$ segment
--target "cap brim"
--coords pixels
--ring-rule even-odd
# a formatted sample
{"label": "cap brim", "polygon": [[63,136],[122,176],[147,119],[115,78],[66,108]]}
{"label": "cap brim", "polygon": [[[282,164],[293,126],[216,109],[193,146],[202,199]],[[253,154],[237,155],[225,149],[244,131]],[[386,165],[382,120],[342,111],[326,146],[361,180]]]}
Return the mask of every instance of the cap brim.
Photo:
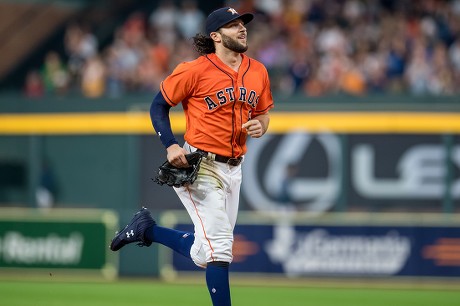
{"label": "cap brim", "polygon": [[254,16],[253,14],[249,13],[244,13],[246,14],[242,14],[240,17],[244,23],[244,24],[248,24],[249,22],[253,20]]}

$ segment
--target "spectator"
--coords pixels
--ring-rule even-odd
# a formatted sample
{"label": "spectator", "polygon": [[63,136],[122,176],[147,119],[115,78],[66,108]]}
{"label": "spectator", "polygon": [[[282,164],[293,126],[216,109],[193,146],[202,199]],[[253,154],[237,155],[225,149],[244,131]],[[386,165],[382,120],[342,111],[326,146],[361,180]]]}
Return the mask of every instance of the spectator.
{"label": "spectator", "polygon": [[160,46],[155,46],[145,42],[142,52],[143,55],[140,61],[137,69],[138,83],[138,90],[142,92],[152,92],[158,89],[162,80],[163,80],[166,75],[167,70],[164,66],[164,61],[167,60],[167,56],[164,52],[166,51]]}
{"label": "spectator", "polygon": [[95,35],[89,30],[89,26],[80,26],[76,23],[72,23],[67,27],[65,35],[64,45],[68,59],[68,66],[70,77],[74,83],[79,83],[81,76],[81,72],[86,60],[91,57],[95,56],[98,52],[98,41]]}
{"label": "spectator", "polygon": [[43,96],[44,94],[44,86],[40,75],[38,71],[36,70],[32,70],[28,72],[24,86],[23,90],[26,97],[31,98],[38,98]]}
{"label": "spectator", "polygon": [[146,36],[146,30],[144,14],[136,11],[137,12],[132,13],[124,23],[121,29],[122,39],[127,45],[132,46],[138,45],[142,43]]}
{"label": "spectator", "polygon": [[177,20],[177,16],[178,14],[176,6],[172,0],[162,0],[158,8],[152,12],[149,18],[149,22],[150,26],[153,31],[155,36],[157,36],[157,41],[160,43],[165,45],[172,50],[174,49],[174,46],[177,39],[177,34],[175,20]]}
{"label": "spectator", "polygon": [[83,95],[89,98],[96,98],[100,97],[104,94],[105,90],[106,82],[105,84],[106,76],[106,69],[104,64],[102,60],[99,55],[94,55],[86,60],[82,70],[81,87]]}
{"label": "spectator", "polygon": [[195,0],[186,0],[182,2],[182,9],[178,12],[177,25],[179,32],[183,38],[187,39],[192,37],[199,33],[203,32],[203,27],[205,19],[205,15],[198,8]]}
{"label": "spectator", "polygon": [[449,66],[448,59],[448,55],[446,47],[443,43],[439,42],[434,46],[432,53],[430,66],[432,71],[429,85],[429,89],[431,94],[440,95],[448,95],[453,93],[455,89],[453,87],[453,75],[452,71]]}
{"label": "spectator", "polygon": [[118,98],[122,96],[125,91],[123,77],[124,74],[121,62],[121,57],[118,49],[113,45],[107,48],[104,53],[104,60],[106,68],[106,91],[107,95],[111,98]]}
{"label": "spectator", "polygon": [[449,59],[450,61],[453,65],[454,70],[456,73],[460,73],[460,35],[455,42],[450,46],[449,51]]}
{"label": "spectator", "polygon": [[361,71],[351,64],[350,66],[346,67],[342,75],[340,82],[340,87],[342,91],[348,94],[353,95],[363,95],[366,91],[366,86],[363,74],[362,75]]}
{"label": "spectator", "polygon": [[68,89],[69,83],[69,74],[66,67],[62,61],[58,53],[53,51],[49,51],[46,56],[44,64],[42,68],[42,77],[44,81],[45,90],[49,93],[53,93],[61,95],[66,93]]}
{"label": "spectator", "polygon": [[116,38],[111,46],[114,52],[113,55],[117,57],[113,60],[115,60],[118,69],[118,76],[123,83],[123,87],[125,91],[130,92],[136,90],[137,78],[137,69],[143,55],[141,49],[142,41],[125,40],[126,36],[124,34],[123,29],[120,29],[119,34]]}
{"label": "spectator", "polygon": [[417,95],[429,94],[429,86],[431,70],[429,65],[427,52],[426,47],[426,42],[422,40],[416,41],[412,52],[409,57],[410,59],[408,66],[405,72],[405,76],[411,93]]}

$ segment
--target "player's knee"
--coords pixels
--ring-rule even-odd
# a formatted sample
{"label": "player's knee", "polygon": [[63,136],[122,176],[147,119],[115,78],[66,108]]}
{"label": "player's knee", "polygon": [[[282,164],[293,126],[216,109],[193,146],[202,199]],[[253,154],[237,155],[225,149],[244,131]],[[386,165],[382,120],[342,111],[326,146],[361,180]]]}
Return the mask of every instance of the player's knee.
{"label": "player's knee", "polygon": [[213,247],[208,248],[204,245],[196,241],[192,247],[190,253],[192,259],[195,264],[200,267],[206,267],[207,263],[210,262],[219,261],[231,263],[233,259],[232,249],[233,249],[233,235],[223,236],[218,239],[213,239],[209,242]]}
{"label": "player's knee", "polygon": [[207,262],[210,262],[219,261],[231,263],[233,259],[232,248],[232,241],[226,241],[225,244],[221,244],[220,248],[218,250],[217,248],[213,250],[214,251],[207,255]]}
{"label": "player's knee", "polygon": [[217,255],[218,260],[221,260],[225,262],[232,262],[233,258],[233,242],[234,240],[233,235],[229,235],[224,241],[223,239],[221,253]]}
{"label": "player's knee", "polygon": [[195,264],[196,265],[201,268],[206,268],[207,262],[206,257],[206,253],[201,244],[195,242],[191,249],[190,253],[192,260]]}

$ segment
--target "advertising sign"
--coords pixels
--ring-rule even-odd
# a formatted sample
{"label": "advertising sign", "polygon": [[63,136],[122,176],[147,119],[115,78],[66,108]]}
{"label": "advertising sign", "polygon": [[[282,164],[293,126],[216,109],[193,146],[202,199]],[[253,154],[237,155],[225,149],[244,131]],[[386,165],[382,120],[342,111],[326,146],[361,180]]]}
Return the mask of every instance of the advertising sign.
{"label": "advertising sign", "polygon": [[448,151],[442,135],[387,135],[383,134],[373,135],[364,134],[342,135],[329,133],[313,134],[303,131],[293,131],[282,135],[266,135],[259,139],[251,139],[248,144],[248,151],[243,165],[242,206],[246,205],[257,211],[298,211],[321,212],[338,210],[339,203],[345,203],[349,208],[382,211],[391,210],[396,207],[400,210],[441,212],[446,196],[455,204],[460,203],[460,146],[459,137],[455,138]]}
{"label": "advertising sign", "polygon": [[[351,223],[333,222],[306,225],[312,221],[292,224],[271,222],[263,224],[259,222],[246,223],[237,225],[235,230],[234,253],[234,260],[231,268],[233,272],[281,274],[294,277],[309,276],[343,276],[347,277],[364,276],[372,276],[451,277],[460,277],[460,225],[452,226],[415,224],[407,226],[400,224],[392,225],[390,220],[386,226],[383,221],[374,226],[369,222],[355,225]],[[169,253],[169,259],[174,270],[180,272],[200,270],[191,261],[180,255]],[[192,230],[191,225],[178,223],[176,228],[183,230]]]}
{"label": "advertising sign", "polygon": [[116,259],[108,250],[109,241],[108,237],[113,233],[117,219],[113,213],[108,212],[104,214],[96,213],[91,217],[74,211],[67,214],[19,214],[6,216],[3,214],[0,218],[0,270],[17,269],[46,269],[50,271],[63,270],[69,271],[84,270],[103,274],[108,277],[114,277],[117,273]]}

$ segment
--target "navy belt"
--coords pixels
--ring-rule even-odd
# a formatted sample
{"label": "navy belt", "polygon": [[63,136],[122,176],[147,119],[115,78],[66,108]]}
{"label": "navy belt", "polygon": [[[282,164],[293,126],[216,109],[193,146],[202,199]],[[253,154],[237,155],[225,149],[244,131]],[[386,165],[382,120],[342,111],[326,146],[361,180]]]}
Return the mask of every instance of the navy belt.
{"label": "navy belt", "polygon": [[231,166],[239,166],[243,159],[243,157],[236,157],[238,158],[232,157],[228,157],[216,154],[209,152],[204,151],[200,149],[197,149],[197,153],[198,152],[203,155],[203,157],[207,158],[208,159],[223,163],[225,163]]}

